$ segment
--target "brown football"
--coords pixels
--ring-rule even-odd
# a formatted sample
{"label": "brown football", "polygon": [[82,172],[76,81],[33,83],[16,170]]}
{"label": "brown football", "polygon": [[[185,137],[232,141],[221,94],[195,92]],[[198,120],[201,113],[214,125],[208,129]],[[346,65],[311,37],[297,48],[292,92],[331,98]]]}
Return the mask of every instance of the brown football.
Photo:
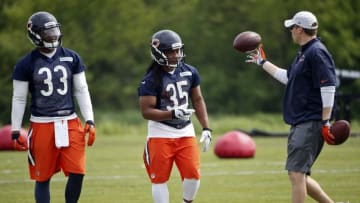
{"label": "brown football", "polygon": [[335,145],[339,145],[343,143],[349,138],[350,134],[350,125],[348,121],[344,120],[338,120],[333,123],[330,128],[330,132],[334,135],[335,139]]}
{"label": "brown football", "polygon": [[233,47],[237,50],[241,52],[245,52],[254,50],[255,49],[260,45],[261,41],[261,36],[257,33],[253,31],[246,31],[239,33],[234,39],[233,43]]}

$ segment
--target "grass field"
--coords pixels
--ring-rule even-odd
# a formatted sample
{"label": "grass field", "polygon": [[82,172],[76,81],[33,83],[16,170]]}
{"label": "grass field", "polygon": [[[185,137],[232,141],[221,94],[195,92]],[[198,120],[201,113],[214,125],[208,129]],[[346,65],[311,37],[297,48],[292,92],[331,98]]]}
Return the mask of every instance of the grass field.
{"label": "grass field", "polygon": [[[208,153],[201,153],[202,163],[201,167],[202,175],[201,184],[195,203],[208,203],[212,202],[219,203],[290,203],[290,184],[284,166],[286,155],[286,137],[254,137],[256,145],[256,154],[254,158],[248,159],[218,159],[211,149]],[[146,124],[144,120],[141,125],[136,122],[121,122],[116,125],[119,129],[115,133],[110,131],[108,124],[99,127],[96,143],[93,147],[87,149],[87,173],[85,177],[80,203],[151,203],[151,187],[142,162],[142,153],[145,140]],[[331,196],[336,201],[349,201],[353,203],[360,203],[360,136],[352,137],[345,143],[339,146],[332,146],[326,145],[318,160],[313,168],[313,176]],[[28,179],[26,152],[0,151],[0,203],[27,203],[34,202],[33,193],[34,182]],[[285,129],[280,118],[272,119],[266,116],[251,119],[230,117],[214,118],[212,122],[214,142],[227,130],[231,130],[235,128],[249,129],[253,126],[263,126],[267,130],[273,129],[281,131]],[[59,203],[64,202],[64,190],[66,179],[63,174],[59,173],[53,177],[51,184],[51,197],[53,203]],[[170,198],[172,203],[181,202],[182,195],[180,178],[174,165],[171,181],[169,181]],[[316,202],[308,198],[307,202],[311,203]]]}

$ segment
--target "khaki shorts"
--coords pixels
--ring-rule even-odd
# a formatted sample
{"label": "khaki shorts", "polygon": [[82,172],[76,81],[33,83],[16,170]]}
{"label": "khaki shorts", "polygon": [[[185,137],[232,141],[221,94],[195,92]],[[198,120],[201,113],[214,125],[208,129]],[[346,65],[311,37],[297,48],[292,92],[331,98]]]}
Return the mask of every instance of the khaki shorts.
{"label": "khaki shorts", "polygon": [[322,136],[321,131],[322,126],[320,121],[309,121],[291,127],[290,134],[288,138],[287,157],[286,165],[285,169],[291,172],[291,171],[298,172],[302,172],[308,175],[312,174],[311,173],[311,168],[316,160],[321,151],[323,147],[324,143]]}

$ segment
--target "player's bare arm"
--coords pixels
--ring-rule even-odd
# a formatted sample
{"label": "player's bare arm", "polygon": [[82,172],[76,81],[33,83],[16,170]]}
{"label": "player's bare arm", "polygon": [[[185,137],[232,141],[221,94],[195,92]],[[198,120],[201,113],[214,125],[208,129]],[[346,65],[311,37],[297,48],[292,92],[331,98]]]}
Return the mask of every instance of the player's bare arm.
{"label": "player's bare arm", "polygon": [[171,111],[167,111],[161,110],[156,108],[156,97],[154,96],[142,96],[139,98],[140,110],[144,119],[150,120],[157,121],[169,120],[172,119],[172,115]]}
{"label": "player's bare arm", "polygon": [[208,115],[207,116],[206,105],[204,99],[202,95],[200,86],[198,86],[194,88],[193,87],[191,91],[192,95],[191,99],[193,106],[195,110],[195,113],[199,121],[203,128],[209,128]]}

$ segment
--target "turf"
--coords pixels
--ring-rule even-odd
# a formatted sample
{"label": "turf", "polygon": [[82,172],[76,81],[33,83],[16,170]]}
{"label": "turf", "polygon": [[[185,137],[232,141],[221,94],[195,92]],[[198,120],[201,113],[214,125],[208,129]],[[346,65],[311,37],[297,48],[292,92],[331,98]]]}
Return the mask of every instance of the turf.
{"label": "turf", "polygon": [[[265,137],[254,137],[256,145],[256,153],[254,158],[246,159],[220,159],[216,157],[212,150],[206,153],[201,153],[202,164],[201,168],[202,176],[201,185],[195,203],[243,203],[253,202],[260,203],[290,203],[290,184],[284,167],[286,144],[286,137],[269,138]],[[80,203],[138,203],[151,202],[151,188],[142,161],[142,153],[145,140],[145,130],[139,129],[127,135],[106,135],[98,134],[95,145],[87,150],[87,173],[85,177]],[[313,168],[313,177],[318,180],[327,193],[336,201],[349,201],[353,203],[360,202],[360,189],[359,185],[360,177],[360,137],[351,137],[345,144],[338,146],[332,146],[326,145],[318,160]],[[26,203],[34,202],[33,193],[33,183],[28,177],[26,152],[0,151],[0,202],[9,203]],[[51,197],[53,203],[64,202],[64,190],[66,179],[61,172],[53,177],[51,184]],[[169,181],[170,198],[172,203],[181,202],[182,196],[180,178],[174,165],[171,181]],[[214,133],[214,143],[221,134]],[[306,202],[316,202],[309,198]]]}

